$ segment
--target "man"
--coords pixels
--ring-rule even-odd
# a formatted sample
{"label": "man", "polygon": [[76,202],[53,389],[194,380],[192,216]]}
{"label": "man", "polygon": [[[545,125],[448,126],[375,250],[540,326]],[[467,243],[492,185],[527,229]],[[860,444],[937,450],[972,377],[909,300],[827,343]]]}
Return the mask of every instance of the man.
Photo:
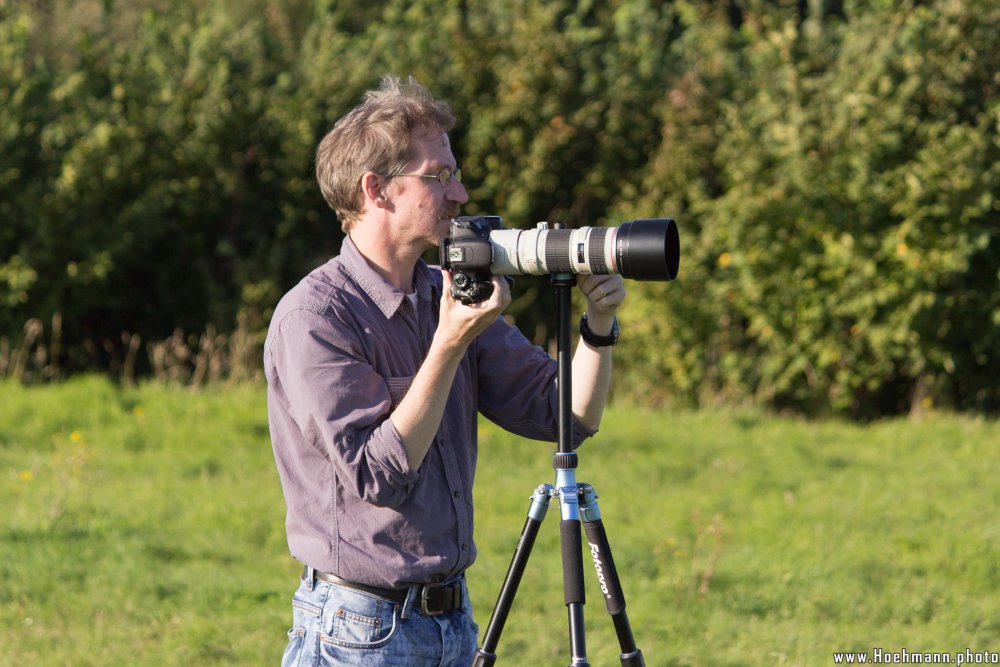
{"label": "man", "polygon": [[[285,295],[275,310],[265,347],[269,423],[275,457],[287,504],[287,538],[292,555],[306,566],[293,600],[293,623],[283,665],[470,665],[478,636],[463,572],[474,561],[472,491],[477,449],[477,411],[518,435],[553,442],[557,432],[556,363],[499,316],[511,300],[507,283],[494,277],[494,294],[481,304],[465,305],[450,297],[450,273],[427,266],[420,257],[447,236],[451,220],[468,199],[447,134],[456,121],[448,106],[414,81],[387,76],[380,87],[338,122],[318,146],[316,174],[324,196],[337,213],[346,233],[340,255],[318,268]],[[587,300],[588,343],[580,343],[573,359],[574,442],[578,443],[598,429],[611,378],[611,335],[625,291],[620,276],[580,276],[579,285]]]}

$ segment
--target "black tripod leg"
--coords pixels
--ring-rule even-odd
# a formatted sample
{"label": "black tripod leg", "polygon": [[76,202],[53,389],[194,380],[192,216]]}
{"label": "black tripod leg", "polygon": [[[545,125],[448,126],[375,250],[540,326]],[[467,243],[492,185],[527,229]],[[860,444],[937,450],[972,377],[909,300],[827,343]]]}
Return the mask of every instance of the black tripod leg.
{"label": "black tripod leg", "polygon": [[532,496],[527,518],[505,578],[495,607],[484,635],[483,643],[477,650],[472,667],[489,667],[495,664],[497,657],[495,652],[539,529],[548,509],[553,488],[546,484],[537,488]]}
{"label": "black tripod leg", "polygon": [[623,667],[644,667],[645,663],[641,652],[636,646],[626,611],[625,599],[597,502],[597,496],[590,484],[580,484],[581,505],[580,512],[589,547],[607,609],[612,618],[621,651],[620,660]]}
{"label": "black tripod leg", "polygon": [[585,591],[583,575],[583,558],[578,487],[575,480],[575,454],[561,454],[555,454],[558,462],[556,472],[557,488],[555,492],[559,497],[562,520],[560,525],[565,603],[567,607],[572,661],[569,667],[589,667],[586,650],[584,619]]}
{"label": "black tripod leg", "polygon": [[583,579],[583,562],[580,521],[576,519],[563,519],[560,526],[561,535],[565,603],[567,607],[572,661],[570,667],[590,667],[586,655],[586,646],[584,628],[585,589]]}

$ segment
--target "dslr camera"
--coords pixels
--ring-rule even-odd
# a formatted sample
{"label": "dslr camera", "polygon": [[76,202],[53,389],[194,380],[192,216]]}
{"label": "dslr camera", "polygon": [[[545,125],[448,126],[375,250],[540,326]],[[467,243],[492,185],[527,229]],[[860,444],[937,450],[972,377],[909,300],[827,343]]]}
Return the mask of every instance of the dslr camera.
{"label": "dslr camera", "polygon": [[650,281],[669,281],[675,279],[679,264],[679,237],[676,224],[672,219],[639,219],[626,222],[617,227],[585,227],[566,229],[557,223],[540,222],[534,229],[504,229],[501,216],[463,216],[452,219],[449,234],[440,245],[440,264],[454,274],[451,296],[467,305],[487,300],[493,292],[492,276],[563,274],[619,274],[626,278]]}

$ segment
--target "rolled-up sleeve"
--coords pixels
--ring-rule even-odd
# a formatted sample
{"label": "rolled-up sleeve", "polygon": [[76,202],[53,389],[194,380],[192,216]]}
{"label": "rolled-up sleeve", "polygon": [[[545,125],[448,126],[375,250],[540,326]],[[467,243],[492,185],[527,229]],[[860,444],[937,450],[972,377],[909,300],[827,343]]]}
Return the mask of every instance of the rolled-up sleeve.
{"label": "rolled-up sleeve", "polygon": [[[509,431],[526,438],[554,442],[558,436],[558,410],[557,363],[540,347],[531,344],[518,329],[499,318],[475,341],[478,368],[479,408],[483,415]],[[575,448],[585,439],[597,433],[574,418],[572,443]]]}
{"label": "rolled-up sleeve", "polygon": [[377,506],[392,507],[403,503],[420,476],[410,467],[400,434],[388,418],[393,406],[393,397],[385,378],[381,377],[364,357],[359,333],[348,322],[338,321],[331,327],[331,313],[302,308],[288,310],[274,326],[266,348],[268,380],[271,387],[273,404],[269,406],[269,417],[273,430],[295,429],[296,437],[280,438],[295,447],[312,447],[332,465],[342,485],[365,501]]}

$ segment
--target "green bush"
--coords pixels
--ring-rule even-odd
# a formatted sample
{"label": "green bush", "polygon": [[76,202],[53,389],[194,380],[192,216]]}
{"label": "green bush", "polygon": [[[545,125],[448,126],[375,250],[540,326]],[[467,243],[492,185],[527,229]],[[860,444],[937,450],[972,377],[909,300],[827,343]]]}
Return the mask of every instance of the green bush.
{"label": "green bush", "polygon": [[[453,103],[460,121],[452,137],[470,189],[469,213],[501,213],[510,225],[529,226],[540,220],[610,226],[635,217],[675,217],[682,232],[682,268],[677,284],[629,284],[617,388],[620,396],[656,403],[756,402],[780,409],[870,417],[938,405],[996,411],[1000,398],[990,371],[1000,364],[1000,250],[998,239],[998,8],[985,0],[956,3],[724,3],[639,0],[469,3],[416,1],[247,3],[70,3],[0,2],[0,336],[14,346],[26,321],[60,319],[59,368],[105,367],[129,345],[178,337],[175,332],[250,330],[259,339],[276,298],[310,268],[336,252],[342,233],[312,181],[312,154],[321,135],[387,71],[414,75]],[[510,312],[527,334],[542,343],[551,337],[551,292],[542,280],[523,277]]]}
{"label": "green bush", "polygon": [[934,402],[966,408],[998,407],[1000,396],[988,376],[1000,353],[1000,242],[998,238],[998,79],[1000,56],[991,46],[1000,22],[1000,12],[987,2],[867,12],[850,21],[746,21],[737,34],[712,26],[691,25],[692,41],[679,43],[692,64],[670,96],[673,104],[664,121],[662,157],[655,158],[644,201],[647,206],[686,211],[681,225],[684,250],[680,283],[666,292],[659,286],[641,291],[634,326],[645,344],[633,367],[643,384],[666,396],[754,398],[778,407],[869,416],[898,412]]}
{"label": "green bush", "polygon": [[240,309],[259,310],[273,304],[279,287],[337,248],[337,237],[323,231],[333,225],[332,215],[321,216],[310,182],[312,130],[295,111],[294,84],[284,72],[287,56],[264,18],[236,26],[221,9],[192,15],[143,13],[132,38],[120,42],[104,32],[80,29],[73,66],[55,69],[39,57],[26,64],[30,38],[43,29],[23,13],[4,20],[5,49],[19,50],[9,62],[22,64],[3,94],[20,102],[21,117],[13,119],[13,151],[3,150],[3,178],[4,256],[0,257],[0,296],[10,308],[4,312],[4,329],[9,332],[32,316],[62,314],[72,368],[99,362],[82,342],[118,341],[123,329],[149,339],[168,336],[175,328],[200,332],[209,324],[231,328]]}

